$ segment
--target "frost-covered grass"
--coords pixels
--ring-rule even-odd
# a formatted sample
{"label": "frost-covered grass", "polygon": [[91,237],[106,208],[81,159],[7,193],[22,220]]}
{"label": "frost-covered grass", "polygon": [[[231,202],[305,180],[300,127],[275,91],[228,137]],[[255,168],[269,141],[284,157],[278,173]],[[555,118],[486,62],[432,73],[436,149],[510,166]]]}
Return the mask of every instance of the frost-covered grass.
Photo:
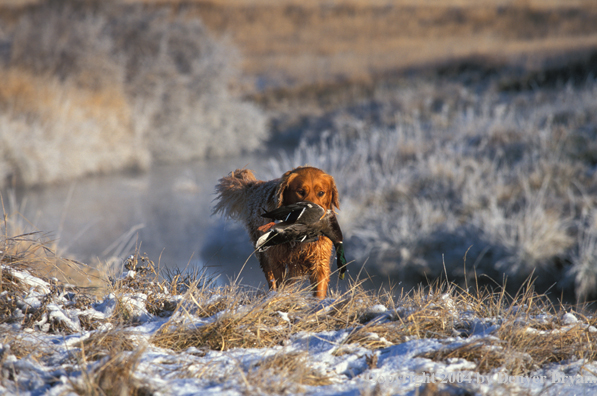
{"label": "frost-covered grass", "polygon": [[340,222],[350,241],[346,251],[360,262],[368,258],[368,269],[409,285],[440,276],[446,268],[450,276],[464,284],[465,272],[469,276],[485,274],[500,280],[505,273],[516,288],[531,274],[538,277],[537,284],[543,291],[555,284],[554,294],[575,292],[578,299],[595,297],[597,216],[597,86],[591,79],[579,86],[561,84],[555,88],[539,88],[535,91],[503,92],[491,84],[465,85],[453,80],[416,80],[391,89],[379,90],[372,100],[324,115],[324,129],[313,128],[295,151],[271,161],[272,176],[298,165],[308,164],[322,168],[334,176],[341,192]]}
{"label": "frost-covered grass", "polygon": [[26,186],[59,182],[90,174],[127,169],[146,169],[154,162],[169,163],[201,158],[240,154],[257,148],[266,136],[265,118],[259,109],[230,92],[230,84],[236,73],[234,49],[226,42],[215,39],[198,19],[172,14],[166,9],[127,5],[112,1],[88,2],[74,0],[43,3],[32,7],[14,23],[0,30],[0,44],[4,50],[0,54],[0,167],[0,186],[13,182]]}
{"label": "frost-covered grass", "polygon": [[[546,296],[535,293],[531,283],[512,296],[499,287],[492,290],[472,286],[467,290],[442,281],[406,292],[364,290],[355,279],[344,293],[333,289],[328,298],[320,301],[296,285],[289,285],[276,292],[251,289],[235,283],[218,287],[205,274],[185,275],[177,272],[158,277],[158,267],[149,259],[137,254],[127,258],[111,277],[103,277],[103,293],[90,294],[88,290],[44,275],[30,251],[41,245],[50,254],[47,244],[31,235],[3,236],[0,242],[0,392],[19,395],[112,394],[311,394],[315,395],[404,394],[513,394],[557,394],[596,391],[597,323],[593,313],[580,307],[554,306]],[[59,262],[45,262],[49,266],[62,267]]]}

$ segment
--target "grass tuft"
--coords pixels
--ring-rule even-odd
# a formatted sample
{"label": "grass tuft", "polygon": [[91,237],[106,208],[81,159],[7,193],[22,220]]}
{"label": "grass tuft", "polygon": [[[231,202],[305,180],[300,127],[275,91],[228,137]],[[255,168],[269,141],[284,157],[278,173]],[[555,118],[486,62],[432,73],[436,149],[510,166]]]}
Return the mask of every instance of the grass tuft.
{"label": "grass tuft", "polygon": [[134,352],[122,352],[108,357],[88,368],[78,380],[70,380],[71,389],[77,394],[82,395],[127,395],[142,396],[154,394],[153,392],[146,384],[142,384],[135,376],[135,371],[144,349],[139,349]]}
{"label": "grass tuft", "polygon": [[[216,350],[227,350],[233,348],[269,347],[282,344],[293,334],[300,332],[319,332],[346,328],[360,323],[359,319],[368,308],[378,303],[379,299],[367,292],[357,282],[349,291],[330,302],[321,306],[314,306],[315,301],[309,288],[302,288],[298,285],[288,285],[274,293],[243,292],[237,288],[223,288],[217,291],[218,301],[226,301],[226,309],[213,315],[213,321],[198,327],[183,321],[171,321],[163,326],[152,341],[157,345],[176,350],[185,350],[190,347],[200,348],[205,347]],[[190,308],[196,309],[200,316],[205,316],[207,307],[199,303],[206,300],[205,291],[198,293],[191,291],[193,306],[184,308],[187,313]],[[212,297],[214,292],[208,292]]]}
{"label": "grass tuft", "polygon": [[246,380],[246,384],[247,392],[251,393],[266,394],[286,394],[291,393],[304,392],[303,386],[316,386],[329,385],[333,383],[330,377],[310,367],[308,353],[302,352],[280,352],[271,357],[266,358],[247,371]]}

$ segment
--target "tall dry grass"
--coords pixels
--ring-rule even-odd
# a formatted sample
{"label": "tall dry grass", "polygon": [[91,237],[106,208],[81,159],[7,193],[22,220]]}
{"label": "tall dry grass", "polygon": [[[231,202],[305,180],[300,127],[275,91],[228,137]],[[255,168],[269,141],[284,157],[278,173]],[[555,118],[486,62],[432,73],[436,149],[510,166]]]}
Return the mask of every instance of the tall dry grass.
{"label": "tall dry grass", "polygon": [[213,156],[231,155],[257,148],[266,135],[265,118],[256,106],[243,102],[230,92],[229,84],[235,73],[235,52],[228,43],[214,39],[199,20],[171,14],[166,10],[123,5],[113,1],[103,2],[73,0],[64,2],[51,1],[32,8],[9,30],[3,33],[9,50],[0,63],[0,74],[4,82],[0,92],[0,186],[15,180],[16,184],[29,185],[57,182],[92,173],[103,173],[121,169],[147,169],[152,161],[173,162]]}
{"label": "tall dry grass", "polygon": [[[69,288],[80,289],[91,295],[100,295],[107,290],[106,276],[114,269],[103,266],[93,267],[72,259],[59,247],[57,241],[51,234],[40,231],[21,213],[20,208],[16,201],[15,194],[10,194],[6,197],[0,195],[0,209],[1,213],[0,228],[0,262],[15,269],[30,269],[40,276],[51,280],[52,285],[57,282],[65,285]],[[0,283],[0,292],[7,286]]]}
{"label": "tall dry grass", "polygon": [[63,81],[53,76],[40,76],[15,68],[0,70],[0,77],[5,83],[0,89],[0,102],[4,104],[0,113],[0,180],[10,185],[12,180],[21,185],[31,185],[67,181],[79,176],[97,173],[107,173],[124,169],[147,169],[152,160],[140,134],[130,133],[131,111],[124,93],[115,86],[98,91],[78,87],[70,81]]}

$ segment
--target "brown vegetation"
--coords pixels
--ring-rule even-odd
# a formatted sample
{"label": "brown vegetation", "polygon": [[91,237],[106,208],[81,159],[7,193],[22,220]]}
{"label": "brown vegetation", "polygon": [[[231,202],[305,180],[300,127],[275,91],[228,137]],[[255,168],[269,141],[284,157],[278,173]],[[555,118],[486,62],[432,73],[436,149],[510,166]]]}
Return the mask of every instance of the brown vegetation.
{"label": "brown vegetation", "polygon": [[597,46],[597,6],[592,1],[536,1],[514,2],[497,0],[477,1],[462,0],[421,2],[407,0],[383,1],[344,0],[332,1],[253,1],[249,2],[230,0],[208,1],[199,0],[177,1],[127,0],[131,3],[167,4],[190,15],[199,15],[211,30],[221,35],[230,36],[243,55],[243,70],[249,91],[259,87],[300,87],[306,84],[328,84],[332,82],[367,82],[396,71],[471,57],[484,57],[500,63],[509,63],[515,58],[521,63],[538,61],[559,52],[568,52]]}
{"label": "brown vegetation", "polygon": [[[536,294],[530,282],[515,296],[509,296],[502,288],[467,291],[442,281],[404,294],[364,291],[357,281],[344,293],[335,292],[324,303],[310,296],[309,290],[293,286],[269,293],[247,289],[236,284],[220,287],[212,285],[203,277],[196,278],[189,284],[175,286],[184,294],[171,294],[175,280],[155,277],[155,268],[150,260],[139,257],[127,260],[128,275],[112,283],[111,296],[119,295],[122,300],[141,294],[154,294],[154,301],[162,299],[166,305],[177,301],[173,310],[165,314],[170,319],[152,334],[135,333],[135,321],[129,321],[116,309],[112,315],[98,319],[96,326],[74,331],[57,320],[54,327],[44,327],[40,318],[50,306],[43,304],[31,312],[23,311],[23,298],[31,293],[33,281],[38,294],[68,313],[70,301],[80,300],[79,313],[92,306],[93,298],[78,289],[66,300],[45,286],[52,281],[43,277],[25,260],[14,266],[9,253],[2,256],[2,288],[17,304],[0,301],[4,331],[0,341],[4,350],[0,363],[9,355],[14,359],[33,359],[45,363],[58,359],[67,367],[80,367],[80,375],[68,374],[69,388],[80,394],[102,394],[125,388],[131,394],[153,393],[158,385],[140,379],[142,359],[151,348],[165,348],[178,356],[204,356],[212,351],[229,351],[239,348],[269,348],[261,360],[248,366],[234,364],[224,371],[206,363],[185,363],[175,376],[182,378],[198,378],[218,383],[236,377],[247,392],[270,393],[299,392],[306,386],[320,386],[334,383],[334,375],[313,366],[309,351],[285,351],[283,347],[304,336],[319,337],[331,331],[348,331],[347,337],[333,347],[332,355],[338,357],[354,353],[355,348],[364,347],[372,352],[360,356],[370,371],[378,367],[379,351],[408,341],[430,338],[444,345],[416,356],[448,364],[467,361],[476,365],[474,372],[525,375],[555,363],[577,360],[592,363],[597,357],[596,318],[582,314],[583,307],[555,307],[546,296]],[[60,355],[62,347],[49,343],[34,342],[27,334],[72,334],[78,337],[68,344],[68,353]],[[0,248],[5,249],[21,237],[2,238]],[[14,277],[18,274],[29,272],[33,275],[23,282]],[[8,387],[17,377],[8,376],[1,381]],[[31,239],[20,243],[32,245],[41,243]],[[113,298],[106,295],[104,302]]]}
{"label": "brown vegetation", "polygon": [[[7,83],[0,88],[0,184],[16,183],[29,185],[58,182],[89,174],[110,172],[120,169],[147,169],[152,161],[169,162],[233,154],[258,148],[266,135],[266,120],[257,108],[232,96],[229,89],[251,94],[261,104],[295,114],[306,110],[296,108],[295,97],[316,105],[315,110],[372,94],[372,84],[405,70],[442,65],[472,59],[490,64],[510,64],[537,70],[548,64],[566,64],[572,57],[582,58],[584,50],[597,47],[597,7],[590,1],[509,2],[494,0],[476,2],[459,0],[427,2],[423,5],[412,1],[278,1],[135,0],[103,2],[88,0],[61,1],[13,1],[0,5],[0,75]],[[241,54],[240,75],[231,66],[236,58],[228,43],[234,45]]]}
{"label": "brown vegetation", "polygon": [[8,16],[0,12],[9,23],[0,32],[0,76],[5,83],[0,88],[0,187],[9,184],[27,186],[67,181],[77,177],[126,169],[146,170],[153,161],[168,163],[193,159],[234,154],[257,148],[265,136],[265,119],[256,107],[241,100],[229,90],[229,82],[235,73],[234,51],[221,41],[216,40],[196,18],[178,17],[172,18],[166,10],[120,5],[116,2],[71,1],[45,2]]}
{"label": "brown vegetation", "polygon": [[[400,70],[473,57],[481,57],[499,63],[511,63],[515,58],[517,63],[538,66],[546,59],[558,53],[597,47],[597,6],[592,0],[563,0],[514,2],[501,0],[473,1],[469,0],[427,1],[423,4],[414,0],[372,1],[355,0],[309,1],[287,0],[278,1],[262,0],[249,1],[229,0],[119,0],[127,4],[143,4],[152,7],[168,7],[175,13],[190,17],[199,17],[213,33],[229,38],[242,54],[243,88],[244,92],[255,92],[265,87],[300,88],[305,85],[373,81]],[[15,5],[40,4],[40,0],[9,3],[14,11]],[[14,13],[5,7],[1,15],[14,19]]]}

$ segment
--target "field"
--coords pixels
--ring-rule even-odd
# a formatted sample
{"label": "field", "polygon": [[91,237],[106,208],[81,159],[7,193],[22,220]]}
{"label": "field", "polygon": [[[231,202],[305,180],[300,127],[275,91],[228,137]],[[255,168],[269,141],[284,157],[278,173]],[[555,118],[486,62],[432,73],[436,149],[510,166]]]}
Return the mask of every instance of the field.
{"label": "field", "polygon": [[[92,274],[85,266],[56,256],[40,235],[17,235],[1,238],[0,391],[9,394],[91,395],[248,394],[374,395],[419,394],[426,395],[497,394],[562,395],[596,390],[595,338],[597,333],[595,318],[581,307],[553,306],[547,297],[534,293],[529,283],[512,297],[502,289],[489,290],[472,285],[470,292],[444,282],[402,293],[366,291],[353,279],[345,293],[332,290],[331,296],[319,302],[307,291],[290,285],[272,293],[243,287],[234,282],[224,287],[215,287],[210,278],[200,274],[164,273],[158,278],[158,269],[152,261],[135,253],[109,274]],[[60,272],[86,275],[95,287],[73,286]],[[41,275],[48,271],[57,272],[60,279]],[[13,219],[9,216],[4,230],[12,229]]]}
{"label": "field", "polygon": [[[493,63],[541,69],[545,61],[567,55],[597,47],[597,5],[591,0],[510,1],[502,0],[474,1],[470,0],[426,1],[401,0],[385,1],[337,0],[333,1],[261,0],[248,2],[231,0],[126,0],[121,2],[134,7],[142,4],[151,8],[167,8],[174,14],[190,18],[199,17],[215,36],[231,43],[241,54],[239,66],[242,73],[236,81],[236,89],[246,93],[258,93],[268,89],[303,89],[307,86],[353,83],[370,84],[407,69],[433,68],[443,64],[468,58],[481,58]],[[29,6],[42,3],[37,0],[17,0],[9,3],[13,6],[0,8],[0,13],[8,24],[13,22],[16,14],[27,12]]]}
{"label": "field", "polygon": [[[592,1],[369,1],[159,1],[14,1],[0,3],[0,182],[4,218],[0,240],[0,392],[27,394],[194,394],[459,394],[569,394],[595,390],[595,299],[597,291],[597,5]],[[331,289],[329,298],[318,302],[296,284],[274,293],[230,281],[222,286],[205,273],[168,271],[158,259],[132,251],[90,267],[74,259],[20,215],[12,190],[63,183],[90,175],[122,171],[149,172],[154,165],[237,155],[253,151],[270,166],[263,179],[275,178],[293,166],[311,164],[334,175],[341,194],[340,223],[345,234],[351,281]],[[242,230],[218,220],[209,223],[212,237],[202,242],[205,262],[213,251],[246,250],[245,259],[253,251]],[[446,376],[452,380],[425,384],[425,375]]]}
{"label": "field", "polygon": [[350,0],[325,2],[315,1],[291,1],[259,1],[250,3],[231,1],[208,1],[171,2],[190,14],[198,14],[212,30],[228,37],[239,49],[243,57],[242,69],[247,79],[248,89],[281,88],[300,88],[306,85],[327,85],[331,83],[371,83],[402,70],[436,66],[465,58],[482,58],[498,64],[517,64],[529,67],[541,67],[541,59],[558,54],[593,48],[597,45],[597,32],[594,26],[597,19],[597,5],[589,1],[528,1],[522,2],[493,0],[485,1],[368,1]]}

